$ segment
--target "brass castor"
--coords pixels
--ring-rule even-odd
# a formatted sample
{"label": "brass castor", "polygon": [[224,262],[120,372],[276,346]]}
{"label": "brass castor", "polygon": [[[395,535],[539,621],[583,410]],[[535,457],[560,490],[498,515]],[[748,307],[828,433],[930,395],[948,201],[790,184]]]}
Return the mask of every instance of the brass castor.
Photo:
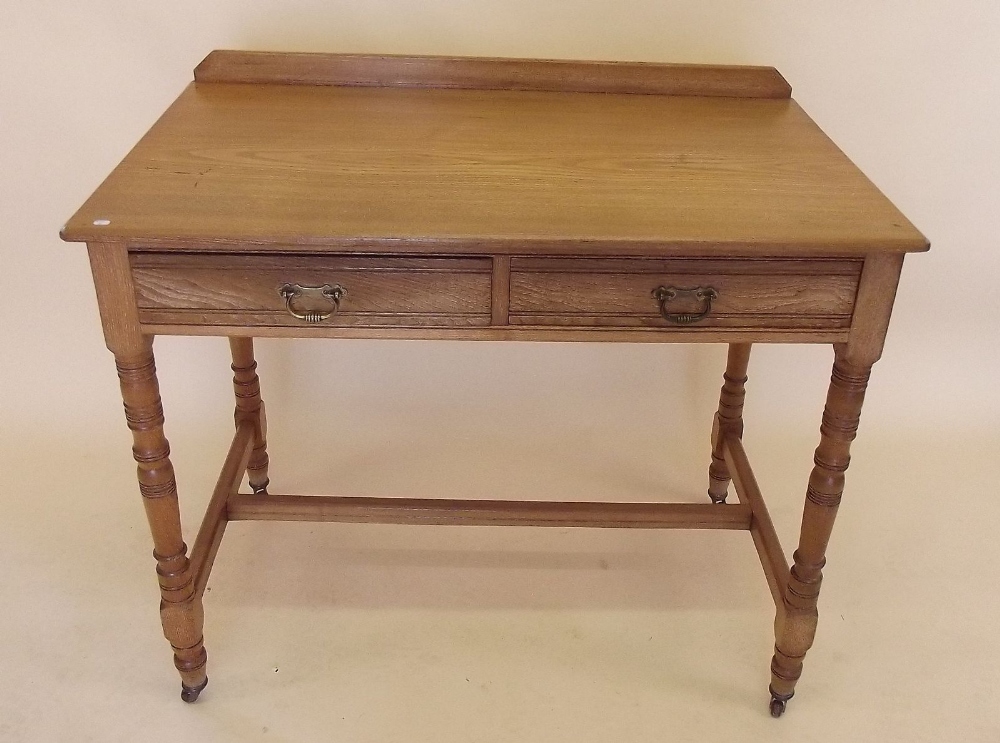
{"label": "brass castor", "polygon": [[250,484],[251,489],[254,495],[268,495],[267,488],[269,484],[269,480],[265,480],[262,484],[256,485]]}
{"label": "brass castor", "polygon": [[190,687],[186,685],[182,684],[181,699],[187,703],[194,703],[208,684],[208,677],[199,685],[195,687]]}
{"label": "brass castor", "polygon": [[728,493],[725,493],[720,496],[717,496],[709,492],[709,496],[711,500],[714,504],[725,504],[727,499]]}

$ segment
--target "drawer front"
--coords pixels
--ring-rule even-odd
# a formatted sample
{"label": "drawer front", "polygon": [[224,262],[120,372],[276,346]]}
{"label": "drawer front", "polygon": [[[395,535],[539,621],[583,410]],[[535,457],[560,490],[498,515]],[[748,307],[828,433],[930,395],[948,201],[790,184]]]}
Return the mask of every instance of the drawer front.
{"label": "drawer front", "polygon": [[[491,262],[489,258],[403,258],[372,256],[298,256],[173,254],[141,252],[130,256],[141,323],[155,325],[196,325],[382,327],[467,327],[491,324]],[[325,296],[320,289],[326,285],[332,288]]]}
{"label": "drawer front", "polygon": [[830,329],[849,328],[862,261],[817,259],[800,261],[745,259],[555,259],[514,258],[511,267],[509,323],[515,325],[615,327],[677,327]]}

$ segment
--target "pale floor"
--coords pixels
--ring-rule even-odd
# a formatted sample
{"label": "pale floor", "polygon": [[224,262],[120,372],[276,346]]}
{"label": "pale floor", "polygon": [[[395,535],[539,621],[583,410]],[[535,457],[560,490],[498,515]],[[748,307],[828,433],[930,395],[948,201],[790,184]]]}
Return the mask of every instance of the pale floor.
{"label": "pale floor", "polygon": [[[1000,741],[996,569],[1000,502],[995,493],[997,441],[981,437],[901,437],[861,431],[829,557],[818,636],[795,698],[780,721],[766,714],[773,608],[748,534],[737,532],[663,532],[293,524],[232,524],[225,537],[206,599],[210,685],[197,704],[185,706],[158,623],[150,548],[123,427],[76,440],[38,440],[29,435],[3,444],[4,536],[0,543],[5,609],[0,616],[0,741],[344,741],[359,742],[618,741]],[[332,434],[324,458],[306,459],[294,430],[276,424],[271,410],[273,491],[597,499],[702,499],[707,451],[703,439],[662,433],[652,420],[635,420],[632,434],[582,427],[541,420],[520,436],[458,424],[423,430],[412,422]],[[813,440],[757,441],[748,429],[748,447],[787,551],[792,549]],[[196,434],[178,427],[171,435],[188,533],[192,533],[226,447],[220,422]]]}

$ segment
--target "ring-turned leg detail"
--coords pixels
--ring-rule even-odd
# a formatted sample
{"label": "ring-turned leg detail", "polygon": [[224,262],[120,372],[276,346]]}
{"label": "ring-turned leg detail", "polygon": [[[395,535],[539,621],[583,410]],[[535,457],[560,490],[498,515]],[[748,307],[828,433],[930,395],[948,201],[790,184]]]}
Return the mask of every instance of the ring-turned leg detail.
{"label": "ring-turned leg detail", "polygon": [[[814,466],[809,480],[798,547],[794,554],[788,584],[784,593],[782,609],[778,611],[775,623],[776,646],[771,666],[771,698],[783,705],[793,695],[796,682],[800,678],[804,658],[814,639],[818,618],[817,605],[825,562],[825,554],[844,487],[845,476],[850,460],[849,450],[858,428],[860,415],[871,367],[848,363],[838,347],[838,355],[834,365],[821,427],[821,441],[815,453]],[[776,709],[772,701],[772,715]]]}
{"label": "ring-turned leg detail", "polygon": [[253,425],[255,433],[255,441],[247,469],[249,485],[255,494],[266,494],[269,481],[268,476],[268,466],[269,462],[266,447],[266,422],[265,409],[261,397],[259,379],[256,372],[252,338],[232,337],[229,339],[233,361],[232,368],[234,374],[233,382],[236,400],[235,416],[237,425],[245,421]]}
{"label": "ring-turned leg detail", "polygon": [[115,356],[128,425],[133,435],[133,454],[137,463],[139,486],[154,543],[154,555],[161,596],[160,613],[164,634],[173,648],[175,665],[180,673],[183,687],[201,690],[206,682],[207,655],[203,643],[203,613],[201,600],[196,593],[186,546],[182,540],[180,518],[174,474],[169,457],[169,446],[163,432],[163,415],[151,346],[148,341],[144,352],[134,356]]}
{"label": "ring-turned leg detail", "polygon": [[712,432],[712,458],[709,470],[709,482],[708,495],[713,502],[719,504],[725,503],[731,478],[722,451],[722,443],[726,435],[743,436],[743,421],[742,417],[745,395],[746,375],[752,344],[730,344],[726,371],[724,375],[724,383],[721,390],[719,408],[714,420]]}

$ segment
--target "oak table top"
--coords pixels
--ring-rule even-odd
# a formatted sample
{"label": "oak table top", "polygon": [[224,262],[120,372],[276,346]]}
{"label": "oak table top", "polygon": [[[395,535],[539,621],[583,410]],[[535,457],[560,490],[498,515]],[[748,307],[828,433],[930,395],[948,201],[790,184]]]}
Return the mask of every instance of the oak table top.
{"label": "oak table top", "polygon": [[[654,92],[624,93],[418,87],[398,83],[411,58],[346,57],[360,69],[395,72],[391,87],[326,84],[345,60],[324,55],[294,55],[312,63],[299,84],[245,72],[249,60],[261,65],[280,55],[215,53],[202,64],[188,87],[62,231],[71,241],[190,242],[358,249],[389,248],[394,252],[475,253],[531,252],[618,255],[839,255],[877,251],[904,252],[925,250],[928,242],[788,96],[788,86],[773,69],[624,64],[610,69],[625,78],[635,70],[663,78]],[[671,95],[694,89],[690,80],[709,73],[718,81],[711,95]],[[480,77],[460,82],[483,85]]]}

